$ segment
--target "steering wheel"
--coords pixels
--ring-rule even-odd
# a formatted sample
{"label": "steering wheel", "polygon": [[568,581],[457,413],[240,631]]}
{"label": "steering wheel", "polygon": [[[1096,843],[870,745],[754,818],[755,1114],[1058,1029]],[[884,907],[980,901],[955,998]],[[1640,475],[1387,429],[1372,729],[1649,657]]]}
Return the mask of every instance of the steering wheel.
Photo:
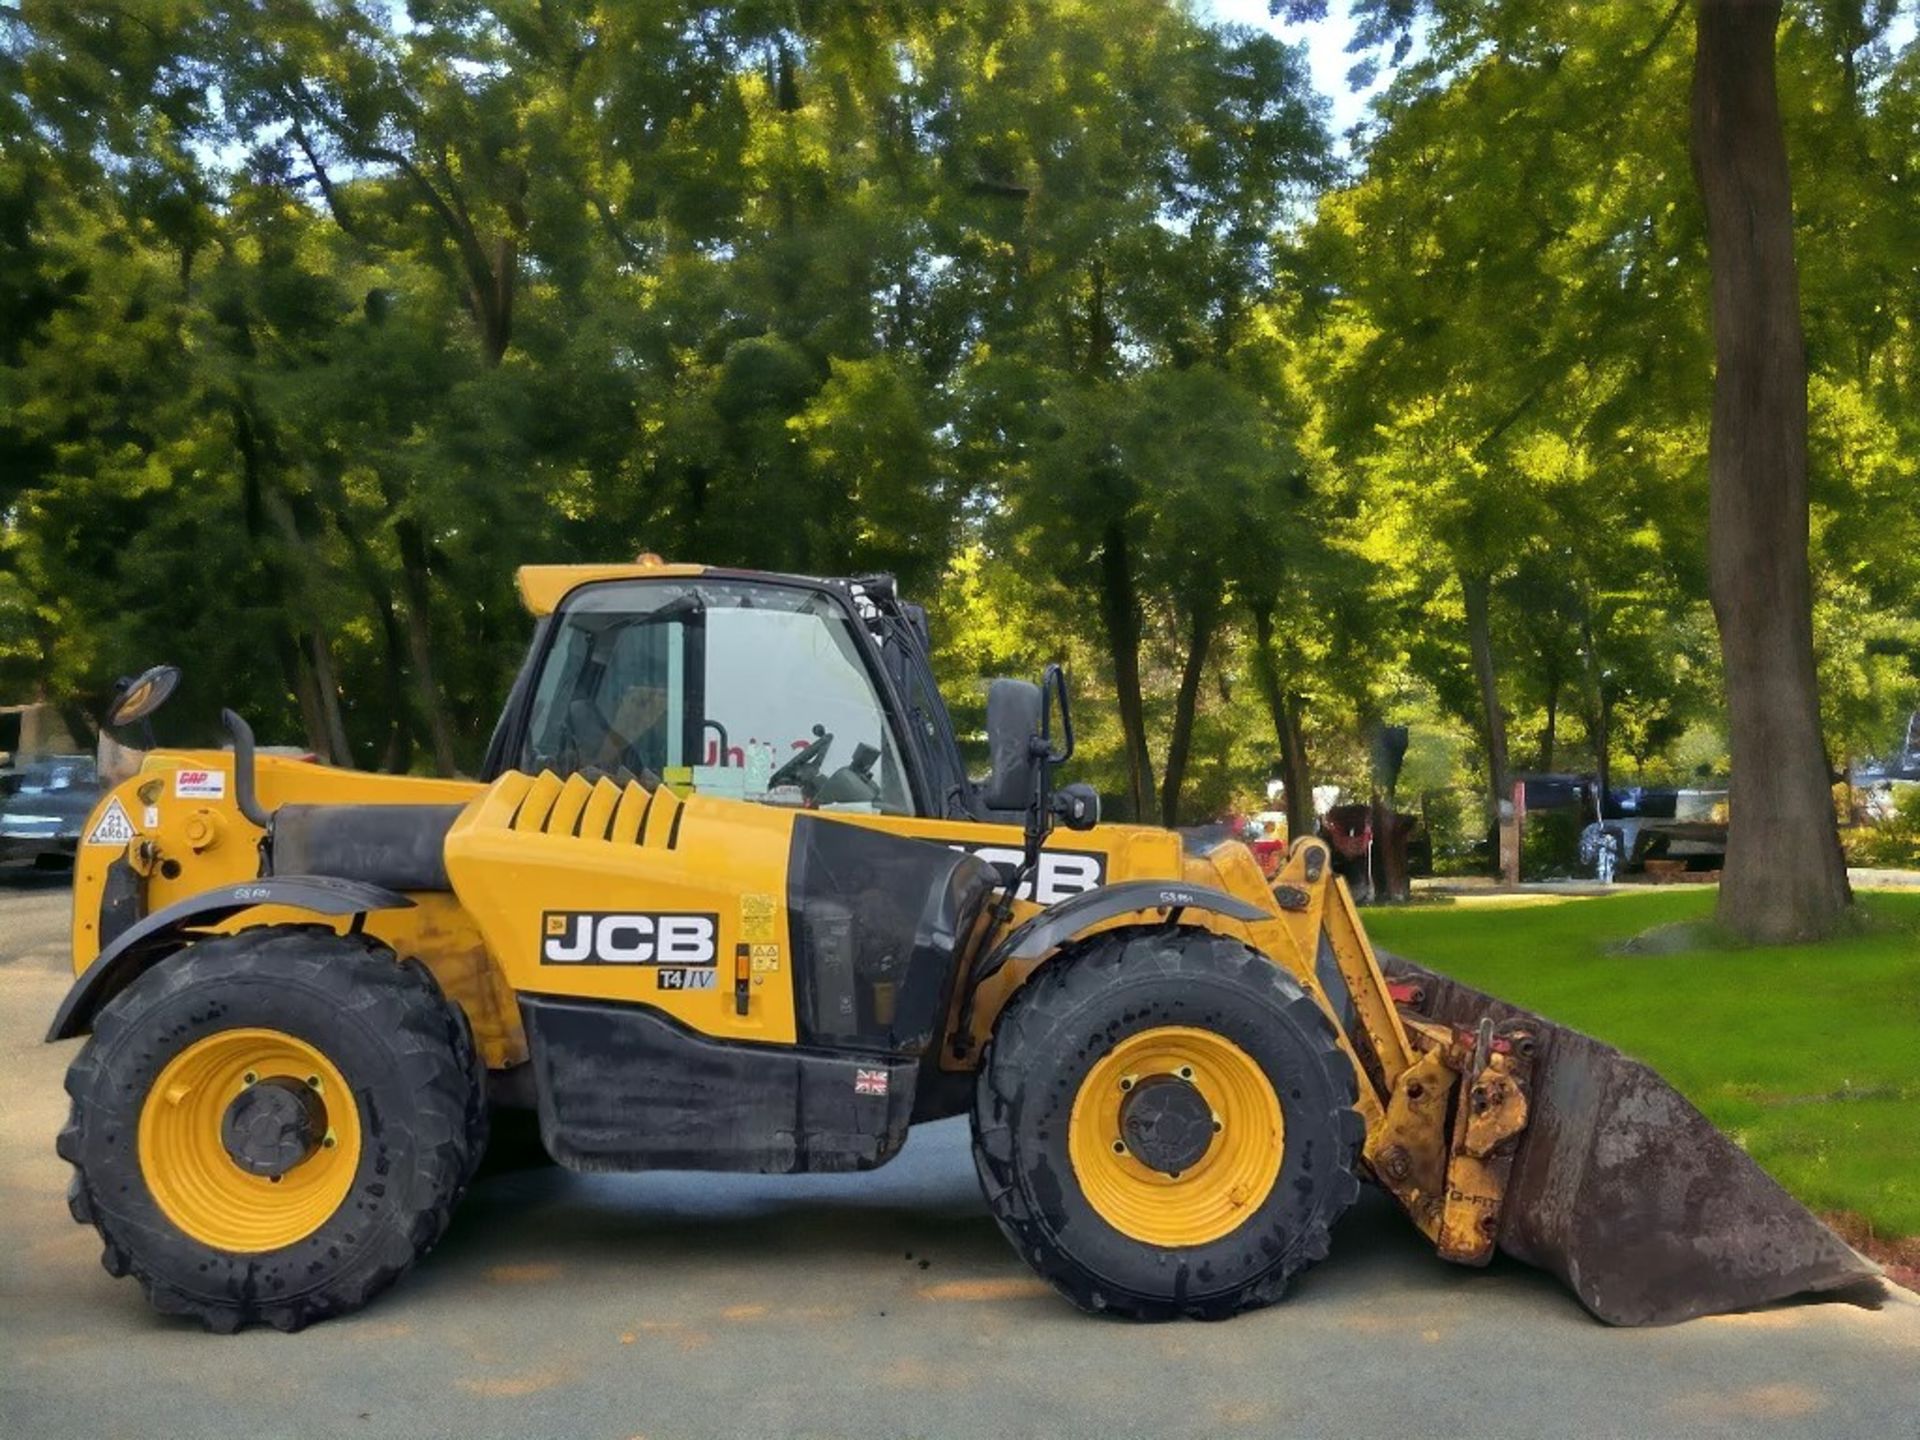
{"label": "steering wheel", "polygon": [[815,738],[770,776],[767,783],[769,790],[786,785],[797,785],[807,794],[817,785],[822,764],[834,738],[821,724],[814,724],[811,730]]}

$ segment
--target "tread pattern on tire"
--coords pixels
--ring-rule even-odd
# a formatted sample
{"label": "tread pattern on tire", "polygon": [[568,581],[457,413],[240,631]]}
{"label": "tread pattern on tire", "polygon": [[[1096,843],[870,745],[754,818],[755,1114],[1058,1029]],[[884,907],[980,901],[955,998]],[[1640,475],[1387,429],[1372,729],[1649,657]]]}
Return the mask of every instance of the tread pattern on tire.
{"label": "tread pattern on tire", "polygon": [[[255,927],[193,943],[142,974],[103,1008],[87,1041],[67,1071],[70,1117],[57,1138],[56,1151],[74,1167],[67,1200],[75,1221],[94,1226],[103,1240],[102,1266],[112,1275],[136,1277],[156,1311],[192,1317],[211,1330],[225,1334],[258,1322],[286,1332],[360,1307],[393,1282],[442,1237],[485,1152],[488,1126],[484,1071],[465,1012],[445,997],[430,970],[417,959],[404,959],[365,933],[341,934],[326,926],[287,924]],[[101,1080],[100,1065],[118,1035],[150,1009],[186,989],[264,973],[298,976],[334,992],[341,1010],[371,1019],[396,1037],[396,1058],[418,1098],[415,1159],[426,1201],[413,1212],[405,1235],[392,1235],[377,1261],[340,1287],[323,1287],[286,1299],[255,1296],[233,1303],[213,1303],[179,1288],[142,1259],[134,1237],[119,1234],[111,1208],[98,1203],[81,1162],[86,1103]]]}
{"label": "tread pattern on tire", "polygon": [[[1034,1270],[1082,1309],[1136,1320],[1221,1319],[1278,1301],[1293,1276],[1330,1253],[1332,1226],[1359,1195],[1359,1154],[1365,1135],[1364,1119],[1356,1109],[1357,1079],[1324,1012],[1289,973],[1243,943],[1199,929],[1140,928],[1107,931],[1064,947],[1021,987],[998,1019],[979,1071],[973,1117],[973,1154],[984,1195],[1003,1232]],[[1289,1251],[1252,1282],[1228,1293],[1172,1301],[1134,1294],[1091,1281],[1061,1248],[1019,1175],[1012,1117],[1029,1077],[1019,1049],[1028,1027],[1055,1021],[1104,989],[1118,972],[1155,968],[1168,977],[1191,973],[1196,964],[1268,981],[1291,1027],[1308,1039],[1336,1100],[1325,1120],[1336,1146],[1335,1167],[1321,1178],[1312,1217]]]}

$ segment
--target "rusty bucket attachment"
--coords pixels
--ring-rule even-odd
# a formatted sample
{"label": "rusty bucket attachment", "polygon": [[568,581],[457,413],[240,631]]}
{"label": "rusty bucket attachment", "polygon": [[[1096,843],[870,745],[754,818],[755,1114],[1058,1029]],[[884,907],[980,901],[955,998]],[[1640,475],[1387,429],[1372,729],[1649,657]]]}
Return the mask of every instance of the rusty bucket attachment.
{"label": "rusty bucket attachment", "polygon": [[1868,1282],[1880,1273],[1795,1200],[1651,1068],[1604,1044],[1396,957],[1381,955],[1382,967],[1394,981],[1413,982],[1417,1000],[1408,1008],[1436,1023],[1467,1029],[1490,1017],[1496,1026],[1523,1023],[1536,1037],[1530,1122],[1518,1142],[1498,1229],[1498,1249],[1560,1277],[1596,1317],[1619,1326],[1659,1325]]}

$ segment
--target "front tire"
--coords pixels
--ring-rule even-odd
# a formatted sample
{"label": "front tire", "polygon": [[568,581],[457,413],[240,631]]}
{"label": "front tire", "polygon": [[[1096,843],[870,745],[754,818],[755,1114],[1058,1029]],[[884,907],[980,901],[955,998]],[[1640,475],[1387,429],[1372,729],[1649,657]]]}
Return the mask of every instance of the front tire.
{"label": "front tire", "polygon": [[140,976],[104,1008],[65,1082],[73,1104],[57,1149],[76,1171],[68,1196],[75,1219],[99,1229],[107,1271],[138,1278],[155,1307],[225,1333],[259,1322],[287,1331],[358,1308],[396,1279],[440,1238],[486,1144],[483,1074],[464,1015],[416,960],[401,961],[371,938],[310,926],[270,926],[198,942]]}
{"label": "front tire", "polygon": [[974,1156],[988,1202],[1004,1233],[1036,1271],[1082,1309],[1144,1320],[1221,1318],[1278,1300],[1291,1277],[1328,1252],[1330,1227],[1358,1195],[1357,1162],[1365,1126],[1355,1108],[1356,1076],[1321,1008],[1287,972],[1238,941],[1197,930],[1140,929],[1105,932],[1056,956],[1017,993],[999,1019],[979,1076],[974,1117]]}

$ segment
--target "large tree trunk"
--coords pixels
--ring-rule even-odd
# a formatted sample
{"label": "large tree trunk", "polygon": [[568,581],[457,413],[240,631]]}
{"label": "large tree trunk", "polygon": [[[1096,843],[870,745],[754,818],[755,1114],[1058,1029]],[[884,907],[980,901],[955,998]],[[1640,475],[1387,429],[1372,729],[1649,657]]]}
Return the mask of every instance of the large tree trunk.
{"label": "large tree trunk", "polygon": [[1109,645],[1128,770],[1130,819],[1145,821],[1151,813],[1154,785],[1146,737],[1139,659],[1141,619],[1127,536],[1120,520],[1109,522],[1102,546],[1100,595],[1103,623]]}
{"label": "large tree trunk", "polygon": [[1317,820],[1312,794],[1311,770],[1305,744],[1301,715],[1303,699],[1285,686],[1281,667],[1273,646],[1274,625],[1271,601],[1253,605],[1256,640],[1253,669],[1271,718],[1280,750],[1289,840],[1314,834]]}
{"label": "large tree trunk", "polygon": [[1491,634],[1489,608],[1490,578],[1483,575],[1466,575],[1461,578],[1472,661],[1482,702],[1491,804],[1488,823],[1497,822],[1500,803],[1509,797],[1509,764],[1505,714],[1501,706]]}
{"label": "large tree trunk", "polygon": [[1178,689],[1161,796],[1161,822],[1170,828],[1178,823],[1179,802],[1190,752],[1199,691],[1219,612],[1219,598],[1216,589],[1202,591],[1192,604],[1189,645]]}
{"label": "large tree trunk", "polygon": [[1710,443],[1709,562],[1712,601],[1719,627],[1730,723],[1730,833],[1717,914],[1722,924],[1751,941],[1780,942],[1820,937],[1835,931],[1851,898],[1835,823],[1820,725],[1811,620],[1806,370],[1794,253],[1788,162],[1775,85],[1776,0],[1700,0],[1692,97],[1692,157],[1707,217],[1716,362]]}

